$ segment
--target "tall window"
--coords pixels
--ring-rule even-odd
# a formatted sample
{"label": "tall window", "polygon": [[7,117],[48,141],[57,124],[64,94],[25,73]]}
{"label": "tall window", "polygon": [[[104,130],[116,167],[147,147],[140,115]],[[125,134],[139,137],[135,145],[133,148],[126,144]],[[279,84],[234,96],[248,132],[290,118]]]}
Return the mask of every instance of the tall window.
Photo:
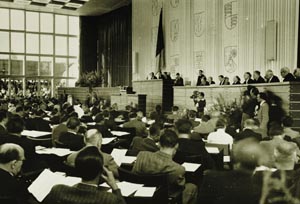
{"label": "tall window", "polygon": [[0,98],[11,95],[20,95],[24,94],[28,95],[49,96],[53,96],[57,87],[62,86],[74,86],[79,74],[79,65],[78,61],[79,51],[79,17],[48,13],[36,12],[14,9],[0,8],[0,79]]}

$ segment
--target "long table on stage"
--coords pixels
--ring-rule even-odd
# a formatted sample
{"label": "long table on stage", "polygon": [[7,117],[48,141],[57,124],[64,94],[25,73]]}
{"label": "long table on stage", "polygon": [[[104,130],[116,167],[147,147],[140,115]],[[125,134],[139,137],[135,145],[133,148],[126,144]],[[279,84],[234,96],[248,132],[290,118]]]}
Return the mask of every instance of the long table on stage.
{"label": "long table on stage", "polygon": [[[221,86],[217,85],[212,85],[210,86],[174,86],[174,105],[178,106],[181,108],[194,108],[194,103],[190,96],[192,96],[195,90],[199,91],[204,92],[206,101],[208,106],[217,103],[217,98],[223,98],[226,103],[236,102],[239,104],[241,100],[241,94],[247,89],[247,85],[225,85]],[[293,117],[294,121],[294,127],[298,130],[300,130],[300,83],[294,82],[282,82],[278,83],[250,84],[256,87],[261,91],[267,90],[271,91],[282,99],[283,103],[283,108],[289,115]]]}

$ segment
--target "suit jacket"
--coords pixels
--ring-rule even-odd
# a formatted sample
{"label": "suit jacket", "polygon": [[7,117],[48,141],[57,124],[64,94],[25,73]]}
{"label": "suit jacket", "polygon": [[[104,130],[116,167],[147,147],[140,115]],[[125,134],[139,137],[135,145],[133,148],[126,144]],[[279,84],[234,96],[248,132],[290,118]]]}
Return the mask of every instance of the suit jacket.
{"label": "suit jacket", "polygon": [[112,133],[108,130],[107,126],[98,124],[97,124],[93,126],[89,126],[88,129],[97,129],[102,135],[102,137],[113,137]]}
{"label": "suit jacket", "polygon": [[290,73],[289,73],[284,77],[283,82],[294,81],[295,81],[295,77]]}
{"label": "suit jacket", "polygon": [[155,152],[159,150],[159,148],[156,144],[155,141],[149,138],[134,137],[131,145],[131,149],[135,151],[146,151]]}
{"label": "suit jacket", "polygon": [[142,122],[136,119],[132,120],[131,120],[123,124],[123,127],[126,128],[135,128],[136,130],[136,135],[139,136],[147,136],[147,134],[146,125]]}
{"label": "suit jacket", "polygon": [[235,139],[235,141],[237,141],[248,138],[254,138],[258,141],[261,141],[262,139],[262,138],[261,134],[257,133],[250,129],[244,129],[244,130],[236,134]]}
{"label": "suit jacket", "polygon": [[268,83],[280,82],[279,78],[277,76],[273,76],[273,77],[267,80],[267,84]]}
{"label": "suit jacket", "polygon": [[[106,153],[100,151],[103,157],[103,165],[111,171],[112,171],[115,177],[118,177],[118,167],[119,167],[114,160],[112,156]],[[76,152],[74,152],[67,157],[67,165],[72,166],[70,167],[75,167],[75,161],[79,152],[81,152],[85,147],[80,150]]]}
{"label": "suit jacket", "polygon": [[43,204],[85,204],[97,204],[101,203],[110,204],[125,204],[125,202],[123,198],[119,189],[111,193],[107,192],[106,188],[97,187],[80,183],[76,185],[71,187],[63,185],[57,185],[52,188],[50,192],[45,199],[44,198]]}
{"label": "suit jacket", "polygon": [[3,136],[5,136],[7,133],[6,127],[5,127],[1,125],[0,126],[0,137]]}
{"label": "suit jacket", "polygon": [[148,174],[167,173],[168,175],[168,182],[170,186],[169,188],[170,192],[168,193],[177,192],[178,190],[182,190],[185,184],[185,171],[184,167],[173,161],[171,155],[166,154],[160,151],[154,152],[141,151],[138,155],[135,163],[132,170],[135,173],[144,174]]}
{"label": "suit jacket", "polygon": [[25,125],[27,130],[33,130],[42,131],[51,132],[52,130],[49,124],[50,124],[50,123],[42,118],[38,117],[34,118],[30,118],[25,120]]}
{"label": "suit jacket", "polygon": [[244,81],[243,84],[250,84],[254,83],[254,80],[250,78],[250,79],[247,80],[249,81]]}
{"label": "suit jacket", "polygon": [[177,79],[175,79],[174,84],[174,86],[184,86],[184,82],[182,77],[181,77]]}
{"label": "suit jacket", "polygon": [[267,136],[267,128],[269,120],[269,106],[265,101],[260,107],[257,113],[257,118],[260,123],[260,127],[262,131],[262,136],[265,137]]}
{"label": "suit jacket", "polygon": [[200,76],[198,76],[196,86],[200,86],[201,84],[201,78],[204,76],[202,75]]}
{"label": "suit jacket", "polygon": [[75,134],[71,132],[62,132],[59,137],[58,140],[58,141],[62,143],[68,148],[73,151],[75,151],[80,150],[83,146],[84,148],[84,143],[83,136],[76,134]]}
{"label": "suit jacket", "polygon": [[238,85],[242,83],[239,81],[235,82],[233,82],[232,85]]}
{"label": "suit jacket", "polygon": [[265,83],[267,81],[263,80],[265,79],[260,76],[257,80],[254,80],[254,83]]}
{"label": "suit jacket", "polygon": [[20,181],[9,173],[2,169],[0,169],[0,200],[1,204],[22,204],[27,203],[29,197],[29,193],[25,184],[26,183],[24,183]]}
{"label": "suit jacket", "polygon": [[115,119],[110,118],[112,119],[104,119],[103,121],[103,125],[107,127],[108,129],[112,130],[116,130],[117,126],[114,120]]}
{"label": "suit jacket", "polygon": [[253,182],[252,176],[252,172],[243,171],[239,170],[235,170],[231,171],[209,171],[205,172],[202,184],[200,188],[199,194],[199,198],[198,203],[213,204],[242,204],[240,203],[247,204],[258,204],[260,199],[261,191],[261,186],[260,186]]}

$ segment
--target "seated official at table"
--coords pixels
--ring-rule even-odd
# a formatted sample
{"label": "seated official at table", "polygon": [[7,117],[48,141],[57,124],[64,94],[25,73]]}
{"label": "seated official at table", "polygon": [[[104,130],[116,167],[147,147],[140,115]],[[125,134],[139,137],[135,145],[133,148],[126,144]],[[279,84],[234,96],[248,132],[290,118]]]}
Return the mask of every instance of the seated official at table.
{"label": "seated official at table", "polygon": [[179,73],[177,73],[176,76],[174,83],[174,86],[184,86],[184,82],[182,77],[181,77]]}
{"label": "seated official at table", "polygon": [[139,174],[149,174],[166,173],[168,174],[169,190],[170,195],[179,191],[183,191],[183,204],[192,203],[196,203],[197,192],[197,188],[195,185],[185,182],[185,168],[180,165],[172,160],[172,159],[176,152],[178,145],[178,136],[174,131],[166,129],[163,133],[160,138],[160,151],[154,152],[141,151],[138,155],[132,171]]}
{"label": "seated official at table", "polygon": [[147,136],[147,132],[146,125],[144,123],[137,119],[137,114],[136,112],[132,112],[130,113],[129,114],[129,121],[124,123],[123,126],[125,128],[135,128],[136,132],[136,136],[144,137]]}
{"label": "seated official at table", "polygon": [[285,67],[281,68],[280,72],[283,79],[283,82],[295,81],[295,78],[293,74],[291,72],[290,74],[290,69],[288,67]]}
{"label": "seated official at table", "polygon": [[24,182],[17,179],[18,174],[20,173],[24,159],[25,161],[24,151],[22,147],[16,144],[7,143],[0,146],[0,204],[26,204],[29,197],[29,192],[27,191],[27,187]]}
{"label": "seated official at table", "polygon": [[272,70],[267,70],[265,76],[266,82],[269,83],[280,82],[279,78],[276,76],[274,74]]}
{"label": "seated official at table", "polygon": [[160,135],[160,127],[157,125],[151,125],[149,129],[149,133],[148,137],[144,138],[138,136],[133,138],[133,140],[131,146],[131,150],[139,152],[142,151],[146,151],[155,152],[159,150],[159,147],[155,144],[159,141]]}
{"label": "seated official at table", "polygon": [[91,129],[87,131],[84,137],[84,141],[86,146],[84,147],[80,150],[71,154],[67,157],[67,165],[74,167],[75,167],[75,162],[78,155],[81,151],[88,147],[92,146],[97,147],[100,153],[102,154],[103,158],[103,164],[108,170],[112,171],[115,177],[118,177],[118,166],[111,155],[108,154],[101,151],[102,141],[102,136],[100,132],[96,129]]}
{"label": "seated official at table", "polygon": [[[117,185],[114,177],[112,172],[103,166],[103,156],[99,151],[97,147],[91,146],[86,148],[79,152],[75,161],[75,168],[78,173],[82,179],[82,182],[74,186],[58,185],[54,186],[43,202],[45,204],[97,204],[101,203],[110,204],[124,204],[125,202]],[[98,186],[100,181],[100,179],[104,179],[107,184],[112,188],[112,193],[107,192],[107,189],[102,188]]]}

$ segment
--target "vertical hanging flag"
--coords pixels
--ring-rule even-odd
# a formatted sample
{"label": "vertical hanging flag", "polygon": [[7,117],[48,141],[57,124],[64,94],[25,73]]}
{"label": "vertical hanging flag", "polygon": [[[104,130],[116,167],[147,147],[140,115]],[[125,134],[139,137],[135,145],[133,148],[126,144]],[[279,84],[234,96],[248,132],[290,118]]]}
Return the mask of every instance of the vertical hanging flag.
{"label": "vertical hanging flag", "polygon": [[163,19],[163,12],[161,8],[159,20],[158,33],[157,39],[156,52],[156,59],[158,59],[158,64],[157,71],[161,71],[164,67],[165,69],[165,52],[164,54],[165,46],[164,40],[163,27],[162,23]]}

